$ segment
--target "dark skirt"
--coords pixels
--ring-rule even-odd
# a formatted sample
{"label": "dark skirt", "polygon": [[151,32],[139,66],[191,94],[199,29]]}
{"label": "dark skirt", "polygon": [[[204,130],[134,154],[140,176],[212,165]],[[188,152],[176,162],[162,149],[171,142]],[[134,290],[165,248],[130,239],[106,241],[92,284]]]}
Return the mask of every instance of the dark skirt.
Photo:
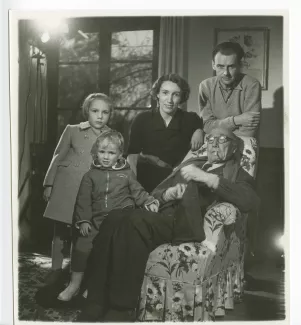
{"label": "dark skirt", "polygon": [[172,173],[173,169],[170,167],[162,167],[152,164],[148,162],[140,161],[138,161],[137,166],[137,179],[142,186],[143,186],[146,191],[150,193],[153,190],[168,176]]}

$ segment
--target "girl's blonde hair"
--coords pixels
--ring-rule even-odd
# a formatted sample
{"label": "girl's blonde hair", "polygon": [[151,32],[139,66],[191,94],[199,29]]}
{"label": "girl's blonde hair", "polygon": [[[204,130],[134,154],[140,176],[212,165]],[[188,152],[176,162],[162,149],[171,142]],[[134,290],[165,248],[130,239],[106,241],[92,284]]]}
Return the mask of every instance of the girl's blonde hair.
{"label": "girl's blonde hair", "polygon": [[110,111],[110,119],[111,117],[113,112],[114,106],[113,107],[113,102],[110,97],[103,93],[92,93],[86,97],[82,105],[82,113],[85,118],[88,118],[89,113],[89,109],[91,105],[92,101],[96,99],[101,100],[108,104]]}
{"label": "girl's blonde hair", "polygon": [[93,160],[96,160],[98,158],[97,155],[99,149],[99,145],[104,141],[106,140],[110,143],[112,143],[116,145],[121,154],[123,154],[124,148],[124,139],[121,133],[117,131],[113,130],[109,130],[109,131],[103,133],[99,136],[98,137],[92,147],[91,152],[91,153]]}

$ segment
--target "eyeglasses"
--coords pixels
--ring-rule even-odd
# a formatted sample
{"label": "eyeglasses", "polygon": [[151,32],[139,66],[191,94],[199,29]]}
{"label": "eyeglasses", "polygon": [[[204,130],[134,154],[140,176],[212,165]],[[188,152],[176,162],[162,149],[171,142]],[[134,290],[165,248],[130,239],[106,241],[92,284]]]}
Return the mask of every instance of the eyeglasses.
{"label": "eyeglasses", "polygon": [[218,143],[221,144],[225,143],[229,141],[231,141],[231,139],[224,135],[216,136],[210,135],[209,137],[208,135],[207,141],[209,144],[213,144],[215,139],[217,139]]}

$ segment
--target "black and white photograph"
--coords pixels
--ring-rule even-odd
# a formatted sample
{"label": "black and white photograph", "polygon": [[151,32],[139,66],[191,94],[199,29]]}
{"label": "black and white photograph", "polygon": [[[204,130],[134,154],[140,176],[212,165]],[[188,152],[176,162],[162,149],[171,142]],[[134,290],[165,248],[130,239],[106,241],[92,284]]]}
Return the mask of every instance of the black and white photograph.
{"label": "black and white photograph", "polygon": [[168,15],[164,14],[118,15],[79,12],[29,12],[9,11],[10,84],[13,204],[12,209],[14,282],[14,319],[17,324],[26,321],[71,323],[128,322],[287,321],[287,239],[285,143],[285,104],[287,72],[284,68],[286,14],[222,14]]}

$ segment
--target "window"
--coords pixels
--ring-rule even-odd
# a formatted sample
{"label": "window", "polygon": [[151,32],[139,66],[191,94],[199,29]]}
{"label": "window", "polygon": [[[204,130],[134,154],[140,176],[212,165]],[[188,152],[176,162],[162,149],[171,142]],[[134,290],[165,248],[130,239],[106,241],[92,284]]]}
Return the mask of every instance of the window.
{"label": "window", "polygon": [[66,35],[61,39],[59,47],[58,92],[58,109],[57,113],[58,131],[58,137],[67,124],[79,123],[82,119],[80,108],[85,97],[92,92],[102,92],[110,95],[115,104],[115,108],[121,110],[136,110],[149,109],[151,105],[151,99],[149,93],[152,84],[157,77],[158,37],[159,19],[151,17],[141,18],[142,17],[128,18],[103,18],[91,19],[85,23],[79,23],[74,20],[69,23],[77,25],[73,30],[73,34]]}
{"label": "window", "polygon": [[144,107],[151,107],[151,99],[149,93],[152,83],[153,37],[153,30],[144,30],[142,31],[131,31],[112,33],[110,70],[110,94],[115,103],[116,107],[127,107],[131,108]]}

